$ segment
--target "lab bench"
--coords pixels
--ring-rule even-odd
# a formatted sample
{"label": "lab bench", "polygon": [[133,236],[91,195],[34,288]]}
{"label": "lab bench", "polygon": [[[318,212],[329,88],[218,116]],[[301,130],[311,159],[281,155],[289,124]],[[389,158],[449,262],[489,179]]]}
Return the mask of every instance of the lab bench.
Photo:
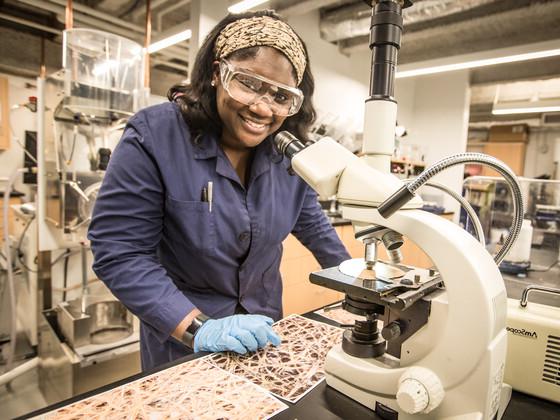
{"label": "lab bench", "polygon": [[[377,415],[365,407],[354,401],[330,387],[323,382],[295,404],[284,402],[290,407],[273,418],[279,419],[380,419]],[[552,402],[514,391],[510,402],[503,418],[507,420],[518,420],[532,418],[542,420],[560,419],[560,405]],[[509,298],[518,299],[526,286],[534,284],[553,287],[560,287],[560,269],[558,265],[545,272],[530,272],[526,278],[521,278],[509,275],[503,275]],[[200,353],[186,357],[163,366],[148,373],[139,374],[109,385],[97,389],[22,417],[27,418],[42,414],[70,403],[111,389],[187,361],[202,357],[206,353]],[[351,226],[347,224],[341,224],[337,230],[352,255],[362,249],[363,245],[354,239]],[[551,305],[560,307],[560,296],[534,293],[531,298],[531,302]],[[304,316],[334,325],[338,325],[310,311],[305,311]],[[540,264],[544,265],[542,259],[549,256],[533,249],[533,255]],[[290,258],[298,258],[297,254],[287,253]],[[416,250],[412,249],[413,253],[408,252],[409,258],[413,257]],[[334,295],[328,299],[336,300]],[[423,255],[416,258],[424,258]],[[308,274],[310,269],[306,268]]]}
{"label": "lab bench", "polygon": [[[297,419],[319,419],[323,420],[336,419],[352,420],[356,419],[382,419],[372,411],[328,386],[323,381],[299,401],[294,404],[284,401],[290,408],[273,417],[280,420]],[[560,412],[560,405],[514,391],[510,402],[503,417],[506,420],[518,420],[532,418],[542,420],[555,420],[559,418]],[[80,400],[106,391],[150,375],[154,373],[206,355],[209,353],[196,353],[167,364],[145,373],[139,374],[64,401],[47,407],[18,418],[24,419],[44,414],[50,411]],[[309,318],[335,325],[339,325],[311,312],[303,315]]]}

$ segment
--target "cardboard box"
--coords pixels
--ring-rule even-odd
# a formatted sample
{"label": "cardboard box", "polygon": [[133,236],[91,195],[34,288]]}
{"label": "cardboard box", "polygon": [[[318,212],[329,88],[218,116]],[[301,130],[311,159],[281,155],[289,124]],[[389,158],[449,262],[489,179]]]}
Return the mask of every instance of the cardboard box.
{"label": "cardboard box", "polygon": [[529,129],[527,124],[514,124],[512,125],[496,125],[491,127],[489,133],[488,142],[528,142]]}

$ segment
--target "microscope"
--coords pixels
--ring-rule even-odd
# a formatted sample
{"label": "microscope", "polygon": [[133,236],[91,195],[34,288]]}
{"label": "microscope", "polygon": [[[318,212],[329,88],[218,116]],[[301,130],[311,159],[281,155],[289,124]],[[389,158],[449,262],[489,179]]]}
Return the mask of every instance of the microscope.
{"label": "microscope", "polygon": [[[520,230],[519,205],[521,195],[513,173],[502,163],[486,155],[467,153],[447,158],[426,169],[415,181],[405,184],[390,173],[390,160],[393,150],[397,111],[393,84],[402,30],[402,9],[411,5],[409,1],[379,0],[373,2],[370,44],[372,52],[372,72],[370,82],[370,97],[366,99],[363,156],[359,158],[331,139],[324,138],[306,147],[288,132],[281,132],[274,139],[278,149],[291,160],[292,169],[323,197],[336,195],[344,218],[352,222],[355,234],[365,245],[364,258],[348,260],[338,266],[311,273],[310,282],[345,293],[344,309],[367,318],[344,331],[342,342],[328,353],[325,367],[327,384],[373,410],[383,419],[500,419],[511,396],[511,387],[503,383],[507,339],[506,326],[507,299],[505,286],[495,260],[475,238],[455,224],[439,216],[420,210],[423,202],[414,195],[415,190],[430,177],[452,165],[475,161],[487,164],[498,170],[505,176],[517,198],[517,214],[506,242],[509,248]],[[434,269],[423,269],[402,264],[399,248],[405,239],[413,241],[433,260]],[[386,249],[390,261],[380,261],[377,250],[382,243]],[[501,259],[508,250],[503,248],[496,258]]]}

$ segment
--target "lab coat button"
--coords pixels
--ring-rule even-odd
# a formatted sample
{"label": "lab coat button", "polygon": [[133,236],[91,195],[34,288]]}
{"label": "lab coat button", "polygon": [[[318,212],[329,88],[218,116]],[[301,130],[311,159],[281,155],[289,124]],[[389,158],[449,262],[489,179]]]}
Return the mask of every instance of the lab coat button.
{"label": "lab coat button", "polygon": [[250,233],[248,232],[243,232],[238,235],[238,237],[239,241],[243,242],[248,240],[250,236]]}

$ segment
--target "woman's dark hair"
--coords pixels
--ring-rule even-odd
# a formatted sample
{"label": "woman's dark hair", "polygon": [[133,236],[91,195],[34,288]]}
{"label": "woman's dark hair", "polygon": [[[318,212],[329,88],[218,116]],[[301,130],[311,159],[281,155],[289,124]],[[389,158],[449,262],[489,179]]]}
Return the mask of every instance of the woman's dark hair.
{"label": "woman's dark hair", "polygon": [[[187,123],[194,139],[205,130],[212,130],[221,134],[222,125],[216,106],[216,90],[211,84],[213,73],[213,62],[215,61],[214,48],[215,41],[223,29],[229,24],[240,19],[253,17],[268,16],[279,20],[283,20],[272,11],[268,10],[238,14],[229,14],[217,24],[205,39],[197,54],[196,59],[191,71],[190,84],[182,84],[174,85],[168,92],[167,96],[170,101],[175,101],[179,106],[183,117]],[[299,87],[304,95],[304,101],[298,113],[286,119],[279,130],[287,130],[301,140],[307,143],[310,126],[314,122],[316,115],[312,102],[312,97],[314,90],[314,81],[308,60],[303,77]],[[229,55],[229,58],[246,59],[255,57],[260,47],[251,47],[235,51]],[[301,41],[307,57],[308,53],[305,44]],[[294,78],[297,78],[294,69]]]}

